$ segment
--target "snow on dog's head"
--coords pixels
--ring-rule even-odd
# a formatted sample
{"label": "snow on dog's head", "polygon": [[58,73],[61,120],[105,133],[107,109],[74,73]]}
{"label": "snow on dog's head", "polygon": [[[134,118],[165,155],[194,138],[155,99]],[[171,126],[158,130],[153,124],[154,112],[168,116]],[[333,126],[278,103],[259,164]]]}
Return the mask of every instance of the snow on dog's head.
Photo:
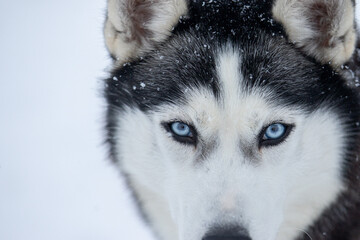
{"label": "snow on dog's head", "polygon": [[[330,65],[321,65],[330,55],[322,49],[310,53],[301,45],[293,44],[292,35],[287,26],[279,20],[279,10],[270,10],[279,6],[302,7],[289,0],[276,4],[269,1],[163,1],[109,0],[108,18],[105,29],[108,49],[114,58],[114,70],[106,85],[105,94],[108,102],[107,125],[108,142],[112,159],[120,167],[133,191],[146,218],[161,239],[168,240],[252,239],[257,240],[291,240],[307,229],[307,233],[317,237],[318,232],[309,228],[321,222],[321,217],[347,188],[352,179],[347,175],[356,164],[349,161],[357,135],[354,133],[359,116],[355,93],[333,69]],[[347,46],[333,51],[345,51],[336,64],[341,64],[349,58]],[[334,21],[344,16],[340,13],[334,13]],[[336,224],[332,218],[328,219],[329,224]],[[306,39],[305,45],[314,43]]]}

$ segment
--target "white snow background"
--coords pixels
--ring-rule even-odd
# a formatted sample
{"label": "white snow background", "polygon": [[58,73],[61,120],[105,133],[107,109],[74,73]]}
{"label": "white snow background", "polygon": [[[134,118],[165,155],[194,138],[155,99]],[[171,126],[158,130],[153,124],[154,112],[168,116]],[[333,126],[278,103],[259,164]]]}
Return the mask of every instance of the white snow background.
{"label": "white snow background", "polygon": [[[119,174],[106,158],[106,151],[102,144],[103,136],[102,132],[104,104],[101,94],[101,81],[106,75],[105,69],[110,63],[103,42],[102,31],[105,9],[105,0],[90,1],[86,0],[66,1],[31,0],[10,1],[0,0],[0,172],[0,240],[100,240],[128,239],[133,240],[153,240],[152,234],[139,218],[126,188]],[[360,17],[359,7],[357,12]]]}

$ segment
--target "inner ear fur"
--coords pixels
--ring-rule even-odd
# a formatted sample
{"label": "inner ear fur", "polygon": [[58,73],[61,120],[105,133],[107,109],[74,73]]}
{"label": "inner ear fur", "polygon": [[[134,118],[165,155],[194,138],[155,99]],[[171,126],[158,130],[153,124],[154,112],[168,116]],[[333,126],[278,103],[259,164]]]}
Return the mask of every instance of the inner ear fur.
{"label": "inner ear fur", "polygon": [[176,25],[181,15],[187,14],[187,5],[186,0],[108,0],[107,11],[107,16],[104,28],[104,34],[106,46],[113,58],[120,64],[139,57],[144,53],[154,48],[157,44],[162,42],[170,36],[172,28]]}
{"label": "inner ear fur", "polygon": [[306,54],[313,57],[320,62],[324,64],[329,63],[336,68],[348,61],[354,52],[356,39],[354,12],[354,2],[351,0],[276,0],[272,10],[273,16],[275,20],[282,24],[290,40]]}

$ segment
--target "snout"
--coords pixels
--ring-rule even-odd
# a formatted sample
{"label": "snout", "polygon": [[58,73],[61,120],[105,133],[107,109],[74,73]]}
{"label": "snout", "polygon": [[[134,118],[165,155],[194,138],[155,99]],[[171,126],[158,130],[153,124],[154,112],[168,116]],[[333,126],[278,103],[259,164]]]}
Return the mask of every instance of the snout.
{"label": "snout", "polygon": [[201,239],[204,240],[251,240],[250,236],[248,235],[247,231],[242,228],[236,227],[233,227],[229,228],[215,228],[213,229]]}

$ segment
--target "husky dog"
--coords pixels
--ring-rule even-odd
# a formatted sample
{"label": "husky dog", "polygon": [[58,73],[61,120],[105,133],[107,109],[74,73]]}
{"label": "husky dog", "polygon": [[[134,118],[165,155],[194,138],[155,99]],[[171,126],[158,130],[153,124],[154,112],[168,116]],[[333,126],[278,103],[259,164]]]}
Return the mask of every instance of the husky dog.
{"label": "husky dog", "polygon": [[359,142],[360,108],[357,90],[358,75],[349,80],[342,72],[348,69],[347,62],[352,62],[354,70],[358,70],[354,53],[356,40],[354,17],[354,2],[349,0],[126,0],[108,0],[108,8],[104,31],[107,48],[114,60],[112,75],[106,80],[105,95],[107,102],[106,129],[111,158],[125,176],[144,217],[160,240],[360,240],[360,177]]}

